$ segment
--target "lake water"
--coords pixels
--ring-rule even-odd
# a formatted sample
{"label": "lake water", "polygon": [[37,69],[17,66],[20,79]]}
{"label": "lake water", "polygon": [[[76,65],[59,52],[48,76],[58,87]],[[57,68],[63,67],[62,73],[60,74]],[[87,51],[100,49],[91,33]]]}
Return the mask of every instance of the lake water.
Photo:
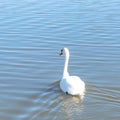
{"label": "lake water", "polygon": [[[3,120],[119,120],[120,118],[120,0],[84,0],[52,0],[48,1],[38,0],[23,0],[19,1],[15,0],[1,0],[0,5],[0,119]],[[64,47],[68,47],[70,51],[69,71],[71,75],[79,75],[86,85],[86,92],[82,101],[80,98],[64,94],[59,87],[59,80],[61,79],[63,70],[64,58],[59,56],[59,51]]]}

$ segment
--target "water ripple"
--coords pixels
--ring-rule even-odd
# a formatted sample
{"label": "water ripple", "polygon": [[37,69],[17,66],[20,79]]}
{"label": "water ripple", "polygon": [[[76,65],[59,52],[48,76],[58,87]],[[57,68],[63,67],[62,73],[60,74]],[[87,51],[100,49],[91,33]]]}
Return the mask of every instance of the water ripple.
{"label": "water ripple", "polygon": [[[119,80],[120,76],[120,66],[119,68],[120,60],[120,44],[119,40],[120,34],[119,30],[120,18],[120,9],[118,0],[112,1],[95,1],[81,1],[77,0],[73,1],[66,1],[56,0],[58,1],[25,0],[16,2],[12,0],[5,0],[0,3],[0,42],[0,97],[0,118],[6,120],[12,120],[21,119],[28,120],[51,119],[55,120],[59,119],[82,120],[90,119],[94,120],[98,119],[119,119],[120,103],[119,99],[120,90],[119,88],[120,84]],[[72,97],[64,94],[59,87],[59,81],[62,74],[64,58],[59,56],[59,51],[64,47],[68,47],[70,51],[69,71],[71,75],[78,75],[86,82],[86,94],[82,102],[78,97]]]}

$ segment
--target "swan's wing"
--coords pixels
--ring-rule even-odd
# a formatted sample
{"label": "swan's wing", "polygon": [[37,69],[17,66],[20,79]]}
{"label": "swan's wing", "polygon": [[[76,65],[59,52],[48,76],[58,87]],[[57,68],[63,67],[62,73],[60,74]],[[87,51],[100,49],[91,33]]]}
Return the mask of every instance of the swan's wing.
{"label": "swan's wing", "polygon": [[67,78],[66,80],[65,78],[61,80],[60,83],[60,87],[62,90],[62,91],[66,93],[67,91],[68,93],[69,84],[68,86]]}
{"label": "swan's wing", "polygon": [[85,89],[85,84],[84,83],[79,77],[75,76],[69,76],[68,78],[62,79],[60,87],[61,87],[61,88],[64,92],[68,92],[70,94],[74,94],[72,95],[77,94],[83,94]]}
{"label": "swan's wing", "polygon": [[72,76],[71,78],[70,85],[71,85],[70,92],[75,95],[76,94],[84,95],[85,89],[85,84],[80,78],[76,76]]}

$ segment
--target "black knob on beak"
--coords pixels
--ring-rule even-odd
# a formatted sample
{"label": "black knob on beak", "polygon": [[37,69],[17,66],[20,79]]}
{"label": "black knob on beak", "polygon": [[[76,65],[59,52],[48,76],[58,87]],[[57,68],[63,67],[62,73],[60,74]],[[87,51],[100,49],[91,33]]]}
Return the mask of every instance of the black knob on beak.
{"label": "black knob on beak", "polygon": [[63,49],[62,49],[59,55],[63,55]]}

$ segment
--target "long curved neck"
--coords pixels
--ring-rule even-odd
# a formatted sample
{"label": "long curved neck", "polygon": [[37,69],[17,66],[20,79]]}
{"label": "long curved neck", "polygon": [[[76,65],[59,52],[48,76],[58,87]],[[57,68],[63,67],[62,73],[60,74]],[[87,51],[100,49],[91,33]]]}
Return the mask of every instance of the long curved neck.
{"label": "long curved neck", "polygon": [[69,56],[69,53],[66,53],[65,56],[65,60],[63,73],[63,77],[68,77],[69,76],[68,69]]}

